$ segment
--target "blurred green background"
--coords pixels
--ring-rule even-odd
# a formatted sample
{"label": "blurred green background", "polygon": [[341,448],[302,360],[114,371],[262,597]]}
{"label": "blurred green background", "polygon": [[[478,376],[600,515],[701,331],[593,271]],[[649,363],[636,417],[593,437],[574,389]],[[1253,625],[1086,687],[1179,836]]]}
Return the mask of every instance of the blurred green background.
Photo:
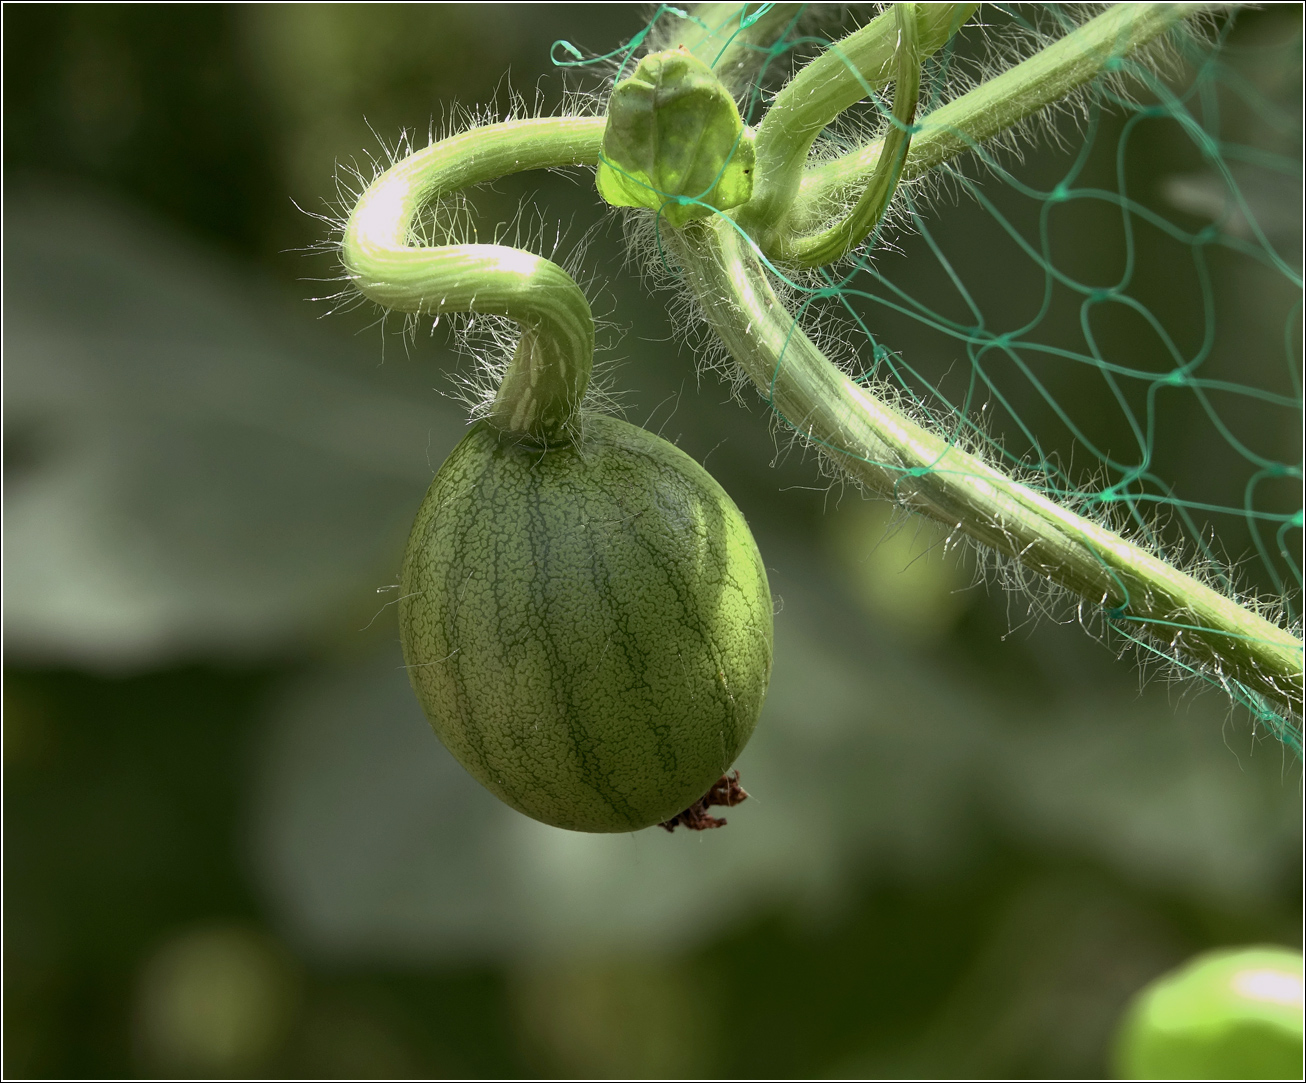
{"label": "blurred green background", "polygon": [[[443,325],[408,340],[366,307],[325,316],[338,267],[319,245],[354,165],[368,178],[400,136],[516,89],[555,109],[564,84],[547,58],[555,38],[601,54],[641,29],[648,13],[637,5],[8,5],[4,12],[5,296],[4,1072],[8,1076],[895,1076],[1090,1077],[1105,1073],[1111,1029],[1132,992],[1200,949],[1242,943],[1300,944],[1301,767],[1214,693],[1147,680],[1070,622],[1036,619],[924,526],[904,524],[823,478],[812,458],[776,438],[754,396],[743,407],[676,342],[665,302],[623,264],[620,222],[602,212],[586,174],[513,176],[474,196],[478,221],[490,227],[527,201],[567,252],[584,239],[604,363],[629,420],[657,429],[708,465],[753,523],[777,599],[775,679],[758,734],[738,765],[752,797],[718,833],[587,837],[547,829],[507,810],[469,780],[428,731],[400,668],[392,595],[409,520],[464,422],[446,374],[471,371]],[[936,222],[983,273],[984,211],[944,199]],[[1242,13],[1235,44],[1300,41],[1299,8]],[[1262,202],[1283,237],[1300,236],[1300,204],[1293,189]],[[1300,69],[1259,66],[1274,98],[1300,109]],[[1142,191],[1196,167],[1144,153]],[[1026,154],[1030,175],[1058,176],[1065,154],[1044,144]],[[881,341],[910,352],[912,329],[888,327]],[[1227,274],[1216,285],[1245,302],[1249,282]],[[1110,119],[1098,171],[1112,177]]]}

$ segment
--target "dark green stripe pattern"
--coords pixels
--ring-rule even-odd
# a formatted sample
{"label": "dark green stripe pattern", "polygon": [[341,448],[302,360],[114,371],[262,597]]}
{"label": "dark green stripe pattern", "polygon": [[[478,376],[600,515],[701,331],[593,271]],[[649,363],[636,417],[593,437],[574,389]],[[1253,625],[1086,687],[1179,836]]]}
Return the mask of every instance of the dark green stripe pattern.
{"label": "dark green stripe pattern", "polygon": [[400,608],[402,644],[413,687],[437,735],[471,774],[509,805],[544,823],[583,832],[630,832],[667,820],[700,798],[732,764],[756,726],[771,672],[772,602],[760,555],[742,514],[717,482],[690,457],[652,433],[611,418],[589,417],[577,444],[543,451],[514,441],[484,422],[472,428],[435,477],[416,519],[404,562]]}

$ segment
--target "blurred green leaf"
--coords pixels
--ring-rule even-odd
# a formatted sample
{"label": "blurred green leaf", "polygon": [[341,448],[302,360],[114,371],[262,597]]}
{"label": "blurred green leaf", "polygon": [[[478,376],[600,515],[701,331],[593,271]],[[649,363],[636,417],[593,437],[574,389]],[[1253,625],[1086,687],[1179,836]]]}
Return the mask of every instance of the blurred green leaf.
{"label": "blurred green leaf", "polygon": [[394,581],[409,519],[437,462],[462,431],[459,411],[422,387],[432,375],[383,369],[302,330],[304,313],[284,312],[257,281],[149,218],[79,189],[11,190],[6,195],[5,364],[6,478],[6,643],[10,657],[123,669],[200,656],[249,658],[296,651],[330,640],[341,621],[366,623],[375,589]]}

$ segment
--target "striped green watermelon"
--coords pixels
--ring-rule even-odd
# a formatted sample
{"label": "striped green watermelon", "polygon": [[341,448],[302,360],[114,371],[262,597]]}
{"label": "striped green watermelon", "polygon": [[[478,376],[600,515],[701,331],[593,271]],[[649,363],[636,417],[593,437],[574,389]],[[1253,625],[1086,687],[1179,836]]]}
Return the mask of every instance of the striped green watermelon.
{"label": "striped green watermelon", "polygon": [[735,760],[756,726],[772,668],[772,606],[766,574],[750,530],[729,496],[699,464],[660,437],[613,418],[588,418],[579,443],[544,451],[525,446],[484,422],[473,427],[438,471],[416,518],[404,562],[400,607],[402,644],[413,687],[437,735],[472,775],[507,804],[548,825],[588,832],[629,832],[668,820],[701,798]]}

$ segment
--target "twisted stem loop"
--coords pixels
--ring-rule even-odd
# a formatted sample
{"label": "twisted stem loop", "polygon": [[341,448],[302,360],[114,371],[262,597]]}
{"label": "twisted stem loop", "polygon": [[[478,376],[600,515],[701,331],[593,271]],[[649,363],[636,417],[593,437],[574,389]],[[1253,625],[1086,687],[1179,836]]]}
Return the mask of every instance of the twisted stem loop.
{"label": "twisted stem loop", "polygon": [[895,90],[889,130],[882,142],[880,155],[864,191],[848,215],[834,226],[813,235],[783,234],[772,238],[772,248],[765,253],[773,260],[803,267],[816,267],[838,260],[860,245],[882,219],[899,181],[913,135],[912,125],[919,97],[922,56],[916,3],[896,3],[892,10],[897,37],[895,49]]}
{"label": "twisted stem loop", "polygon": [[522,335],[488,418],[508,434],[544,446],[570,442],[592,368],[595,328],[588,300],[570,275],[554,262],[513,247],[486,244],[423,246],[411,244],[416,214],[435,200],[463,187],[524,170],[597,162],[603,131],[603,118],[539,118],[477,127],[413,153],[388,169],[369,186],[350,214],[342,244],[342,260],[352,281],[363,294],[389,309],[424,314],[472,311],[509,317],[522,327]]}

